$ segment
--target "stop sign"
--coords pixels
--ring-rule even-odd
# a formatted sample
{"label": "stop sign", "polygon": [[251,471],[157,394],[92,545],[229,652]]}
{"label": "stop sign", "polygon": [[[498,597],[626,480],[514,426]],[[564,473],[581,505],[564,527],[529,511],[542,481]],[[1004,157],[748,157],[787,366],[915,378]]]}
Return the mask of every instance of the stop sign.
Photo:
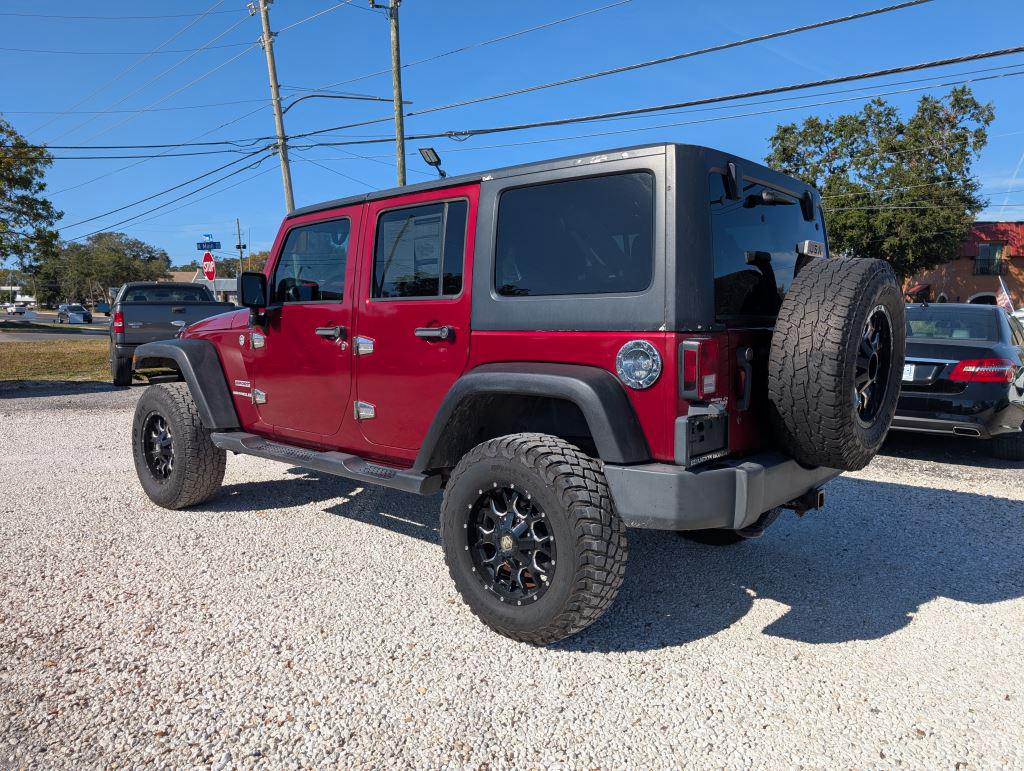
{"label": "stop sign", "polygon": [[210,252],[206,252],[203,257],[202,267],[204,275],[206,279],[212,281],[215,279],[216,271],[215,261],[213,256]]}

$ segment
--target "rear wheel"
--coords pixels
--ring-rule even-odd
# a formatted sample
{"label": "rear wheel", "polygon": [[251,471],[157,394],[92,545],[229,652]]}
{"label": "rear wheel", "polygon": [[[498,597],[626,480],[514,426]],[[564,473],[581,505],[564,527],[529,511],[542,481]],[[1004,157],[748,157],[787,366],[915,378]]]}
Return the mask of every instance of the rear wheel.
{"label": "rear wheel", "polygon": [[112,349],[109,357],[112,381],[115,386],[123,387],[132,385],[132,358],[128,357],[118,356]]}
{"label": "rear wheel", "polygon": [[802,267],[785,297],[772,338],[769,374],[770,415],[776,435],[785,450],[803,465],[855,470],[865,467],[887,436],[899,396],[905,350],[905,307],[891,266],[879,259],[815,259]]}
{"label": "rear wheel", "polygon": [[186,384],[178,382],[148,386],[136,406],[132,432],[133,455],[139,480],[150,499],[159,506],[170,509],[180,509],[197,505],[214,496],[220,488],[225,471],[226,452],[212,445],[209,431],[203,426],[194,402]]}
{"label": "rear wheel", "polygon": [[441,533],[446,561],[457,589],[474,614],[494,630],[513,639],[534,644],[549,644],[581,631],[600,617],[613,602],[624,576],[627,553],[625,527],[614,510],[600,463],[561,439],[543,434],[516,434],[483,442],[464,456],[454,470],[445,491],[441,517]]}

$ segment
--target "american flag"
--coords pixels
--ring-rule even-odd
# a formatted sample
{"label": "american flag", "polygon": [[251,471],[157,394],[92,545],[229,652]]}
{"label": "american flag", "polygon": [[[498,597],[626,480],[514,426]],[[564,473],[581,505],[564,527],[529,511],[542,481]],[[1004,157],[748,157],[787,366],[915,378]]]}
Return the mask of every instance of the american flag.
{"label": "american flag", "polygon": [[1000,288],[996,295],[996,300],[998,305],[1011,313],[1014,313],[1014,307],[1009,293],[1002,276],[999,277]]}

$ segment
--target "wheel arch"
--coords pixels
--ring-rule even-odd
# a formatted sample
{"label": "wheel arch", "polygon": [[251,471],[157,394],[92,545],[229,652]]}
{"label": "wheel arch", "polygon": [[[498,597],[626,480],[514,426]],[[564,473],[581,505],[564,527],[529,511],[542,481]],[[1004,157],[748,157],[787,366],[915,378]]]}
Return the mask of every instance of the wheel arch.
{"label": "wheel arch", "polygon": [[595,453],[601,460],[612,463],[639,463],[650,459],[649,447],[633,407],[620,382],[607,370],[592,366],[528,362],[511,362],[483,365],[462,376],[449,391],[434,417],[412,469],[420,472],[453,467],[463,455],[479,443],[502,435],[527,431],[553,434],[568,440],[585,440],[594,446],[582,448]]}
{"label": "wheel arch", "polygon": [[210,430],[239,429],[240,423],[215,346],[208,340],[176,339],[142,344],[135,349],[133,361],[133,371],[155,361],[172,364],[188,387],[204,427]]}

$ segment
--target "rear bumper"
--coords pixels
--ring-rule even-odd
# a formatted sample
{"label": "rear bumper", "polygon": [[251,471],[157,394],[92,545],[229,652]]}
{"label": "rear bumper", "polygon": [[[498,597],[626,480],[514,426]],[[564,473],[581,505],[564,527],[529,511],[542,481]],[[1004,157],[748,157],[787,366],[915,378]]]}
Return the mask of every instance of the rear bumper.
{"label": "rear bumper", "polygon": [[960,395],[932,395],[925,393],[906,392],[900,397],[891,429],[931,434],[964,436],[984,439],[1019,430],[1024,417],[1024,403],[1012,397],[1006,386],[999,384],[972,384]]}
{"label": "rear bumper", "polygon": [[809,469],[778,453],[764,453],[742,460],[715,464],[705,469],[689,470],[680,466],[658,463],[629,466],[606,465],[604,470],[616,509],[628,527],[672,530],[690,530],[714,528],[742,529],[752,524],[766,511],[789,502],[839,475],[840,470],[820,467]]}

